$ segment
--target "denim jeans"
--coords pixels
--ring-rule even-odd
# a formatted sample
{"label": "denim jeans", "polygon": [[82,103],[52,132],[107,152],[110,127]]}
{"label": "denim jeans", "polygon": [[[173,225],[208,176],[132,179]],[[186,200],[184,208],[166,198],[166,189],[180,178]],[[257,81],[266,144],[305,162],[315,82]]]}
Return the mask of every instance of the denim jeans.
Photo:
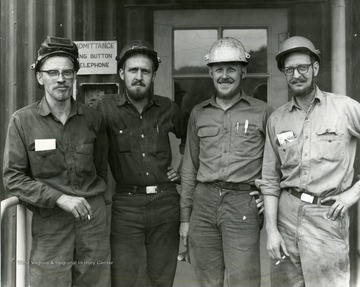
{"label": "denim jeans", "polygon": [[313,204],[306,203],[284,191],[282,191],[279,201],[278,222],[278,228],[284,240],[290,256],[277,265],[273,264],[271,267],[271,274],[272,286],[281,287],[325,287],[329,286],[336,287],[344,287],[349,286],[350,278],[349,255],[349,245],[348,241],[349,237],[349,218],[347,213],[342,220],[339,216],[335,221],[326,218],[326,213],[329,207]]}
{"label": "denim jeans", "polygon": [[260,286],[260,249],[259,244],[260,236],[258,211],[254,197],[249,195],[249,191],[232,191],[214,187],[209,184],[199,183],[196,187],[194,195],[193,208],[190,220],[189,233],[189,248],[191,263],[194,268],[196,278],[199,286],[205,287],[223,287],[225,279],[229,287],[243,287]]}
{"label": "denim jeans", "polygon": [[51,287],[90,286],[103,287],[110,286],[110,247],[109,232],[107,223],[106,208],[103,195],[86,199],[92,208],[93,215],[92,219],[86,222],[76,222],[72,214],[59,209],[59,212],[46,217],[41,217],[36,213],[33,214],[32,226],[32,233],[33,237],[30,261],[30,285],[36,287]]}
{"label": "denim jeans", "polygon": [[112,268],[112,287],[131,287],[144,286],[169,287],[173,285],[177,263],[177,257],[179,246],[179,195],[175,187],[170,189],[156,194],[138,194],[116,193],[113,198],[111,238],[112,259],[113,263]]}

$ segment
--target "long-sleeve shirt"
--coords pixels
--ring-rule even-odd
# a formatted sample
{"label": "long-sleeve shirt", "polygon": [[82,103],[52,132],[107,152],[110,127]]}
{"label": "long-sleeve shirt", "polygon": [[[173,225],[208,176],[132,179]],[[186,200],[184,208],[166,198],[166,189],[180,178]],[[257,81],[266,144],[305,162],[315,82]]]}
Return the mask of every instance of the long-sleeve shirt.
{"label": "long-sleeve shirt", "polygon": [[254,184],[255,179],[260,178],[265,137],[266,122],[271,112],[271,108],[264,102],[250,97],[243,93],[241,97],[232,107],[224,111],[216,102],[214,94],[210,99],[195,106],[191,113],[188,126],[187,139],[183,161],[182,173],[181,208],[181,221],[188,221],[190,217],[192,200],[195,187],[197,182],[210,182],[221,181],[225,182]]}
{"label": "long-sleeve shirt", "polygon": [[[267,137],[265,146],[262,179],[256,182],[258,186],[265,195],[279,196],[282,189],[291,188],[299,192],[306,192],[321,197],[338,194],[350,187],[353,177],[353,167],[356,149],[356,138],[360,138],[360,103],[348,97],[321,91],[317,86],[315,96],[309,111],[301,110],[294,99],[275,111],[269,119],[267,126]],[[285,132],[290,133],[290,139],[281,144],[280,141]]]}
{"label": "long-sleeve shirt", "polygon": [[[65,125],[53,116],[45,97],[40,101],[25,107],[15,112],[10,119],[4,153],[4,163],[3,167],[4,184],[9,193],[16,196],[20,199],[41,212],[41,207],[46,209],[54,207],[57,200],[63,194],[88,198],[103,193],[107,190],[107,140],[105,128],[102,122],[101,115],[89,107],[72,100],[71,105],[71,111]],[[43,144],[39,143],[43,139]]]}
{"label": "long-sleeve shirt", "polygon": [[172,153],[170,143],[169,134],[173,133],[176,137],[181,139],[180,148],[180,152],[183,153],[183,148],[186,136],[186,122],[185,115],[175,103],[167,98],[155,95],[151,96],[147,105],[140,114],[127,98],[125,94],[119,95],[105,95],[100,98],[97,104],[97,108],[102,114],[106,123],[109,140],[109,163],[112,174],[115,180],[118,185],[152,186],[171,181],[167,177],[168,168],[171,164],[172,158]]}

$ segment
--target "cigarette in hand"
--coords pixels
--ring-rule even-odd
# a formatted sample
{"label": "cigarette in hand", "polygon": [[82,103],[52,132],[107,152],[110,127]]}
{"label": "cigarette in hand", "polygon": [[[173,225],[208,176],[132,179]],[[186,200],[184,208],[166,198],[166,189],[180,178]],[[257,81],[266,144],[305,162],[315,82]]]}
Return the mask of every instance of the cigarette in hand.
{"label": "cigarette in hand", "polygon": [[276,265],[280,264],[282,259],[283,260],[287,257],[285,255],[281,257],[281,260],[279,260],[274,264]]}
{"label": "cigarette in hand", "polygon": [[87,216],[88,220],[91,220],[91,218],[89,214]]}

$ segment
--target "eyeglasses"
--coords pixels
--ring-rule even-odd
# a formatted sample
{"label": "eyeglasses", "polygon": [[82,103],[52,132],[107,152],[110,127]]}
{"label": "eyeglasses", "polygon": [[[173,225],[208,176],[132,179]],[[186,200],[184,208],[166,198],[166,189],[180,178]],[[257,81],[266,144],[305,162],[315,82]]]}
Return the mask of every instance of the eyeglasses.
{"label": "eyeglasses", "polygon": [[299,74],[303,75],[307,73],[309,71],[309,67],[313,65],[313,63],[309,63],[311,64],[302,64],[295,67],[284,67],[282,70],[283,73],[287,76],[292,76],[294,73],[295,69],[297,70]]}
{"label": "eyeglasses", "polygon": [[55,79],[59,79],[57,78],[61,75],[60,74],[66,79],[72,79],[74,76],[74,70],[69,69],[67,70],[62,71],[56,70],[41,70],[38,72],[44,72],[48,74],[50,78]]}

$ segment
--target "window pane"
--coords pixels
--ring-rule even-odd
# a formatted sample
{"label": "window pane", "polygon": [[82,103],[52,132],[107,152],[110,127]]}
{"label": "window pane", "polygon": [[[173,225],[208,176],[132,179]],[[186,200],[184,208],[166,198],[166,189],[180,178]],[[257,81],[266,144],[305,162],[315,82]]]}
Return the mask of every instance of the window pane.
{"label": "window pane", "polygon": [[197,104],[205,100],[210,98],[214,90],[214,86],[210,77],[208,78],[201,78],[183,79],[175,80],[174,87],[175,101],[184,112],[189,115],[193,107]]}
{"label": "window pane", "polygon": [[247,95],[264,101],[267,102],[267,79],[265,78],[246,78],[242,80],[241,84],[242,88]]}
{"label": "window pane", "polygon": [[174,74],[207,74],[207,67],[205,62],[204,57],[208,52],[212,44],[216,41],[217,37],[217,30],[174,30]]}
{"label": "window pane", "polygon": [[249,63],[248,68],[248,73],[267,73],[267,29],[226,29],[222,32],[224,37],[233,37],[237,39],[244,45],[246,50],[250,55]]}

